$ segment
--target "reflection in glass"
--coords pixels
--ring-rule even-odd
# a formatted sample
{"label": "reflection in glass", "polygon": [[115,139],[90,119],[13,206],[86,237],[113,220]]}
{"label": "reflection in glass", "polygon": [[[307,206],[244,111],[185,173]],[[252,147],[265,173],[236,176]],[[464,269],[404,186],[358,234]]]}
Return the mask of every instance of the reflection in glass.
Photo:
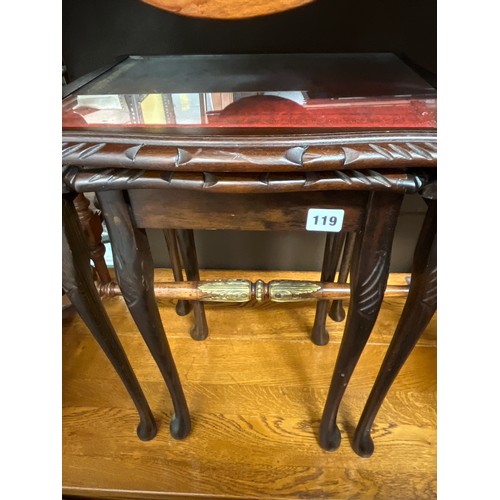
{"label": "reflection in glass", "polygon": [[378,128],[385,127],[398,128],[436,128],[436,99],[432,96],[415,96],[359,97],[331,98],[319,95],[312,97],[305,91],[270,91],[262,92],[163,93],[116,95],[73,95],[63,101],[63,127],[104,127],[108,126],[129,127],[237,127],[250,128],[261,127]]}

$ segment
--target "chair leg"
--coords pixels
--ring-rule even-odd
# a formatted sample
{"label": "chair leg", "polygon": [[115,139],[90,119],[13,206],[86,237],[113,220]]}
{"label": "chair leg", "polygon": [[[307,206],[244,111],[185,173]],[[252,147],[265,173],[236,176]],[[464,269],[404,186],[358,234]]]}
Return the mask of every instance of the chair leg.
{"label": "chair leg", "polygon": [[[183,277],[182,268],[176,233],[175,229],[167,229],[163,231],[171,263],[174,278],[176,282],[183,282]],[[191,312],[191,303],[186,300],[178,300],[176,307],[176,311],[179,316],[185,316]]]}
{"label": "chair leg", "polygon": [[[194,235],[192,230],[183,230],[176,230],[183,266],[186,272],[187,279],[190,281],[199,281],[200,279]],[[193,301],[192,304],[194,315],[194,324],[190,331],[191,337],[195,340],[203,340],[207,338],[208,334],[208,327],[205,314],[204,304],[199,301]]]}
{"label": "chair leg", "polygon": [[[347,280],[350,268],[356,235],[353,231],[347,234],[339,272],[338,283],[343,284],[347,283]],[[345,318],[345,312],[342,300],[333,300],[330,310],[329,315],[331,319],[337,322],[342,322]]]}
{"label": "chair leg", "polygon": [[140,421],[137,431],[138,437],[145,441],[155,437],[157,430],[156,424],[150,408],[121,344],[107,315],[93,282],[92,275],[89,263],[90,257],[87,241],[81,228],[75,208],[70,197],[63,197],[62,213],[63,217],[62,251],[63,261],[63,270],[62,274],[63,288],[84,322],[109,359],[133,400],[140,417]]}
{"label": "chair leg", "polygon": [[[330,282],[334,280],[343,243],[343,233],[327,233],[321,277],[321,281]],[[317,302],[314,324],[312,329],[311,338],[314,344],[322,346],[327,344],[329,340],[329,335],[326,329],[326,320],[329,304],[329,300],[321,300]]]}
{"label": "chair leg", "polygon": [[114,262],[117,279],[125,301],[134,320],[161,372],[171,396],[174,409],[174,415],[170,424],[170,431],[172,436],[177,439],[181,439],[187,436],[192,428],[188,409],[178,374],[162,324],[154,293],[154,270],[152,258],[146,234],[144,230],[136,228],[130,215],[129,208],[122,191],[102,191],[97,194],[100,206],[104,216],[112,244]]}
{"label": "chair leg", "polygon": [[355,452],[362,457],[371,456],[374,450],[374,444],[370,434],[371,429],[376,416],[392,384],[437,309],[437,257],[436,253],[437,218],[436,201],[430,200],[428,210],[420,234],[415,251],[409,294],[395,332],[355,432],[352,445]]}
{"label": "chair leg", "polygon": [[403,196],[395,193],[371,192],[364,226],[356,242],[351,268],[351,299],[344,333],[333,374],[320,426],[319,442],[322,448],[329,451],[335,450],[340,444],[340,433],[336,420],[341,400],[351,376],[376,321],[387,283],[393,237],[399,211]]}

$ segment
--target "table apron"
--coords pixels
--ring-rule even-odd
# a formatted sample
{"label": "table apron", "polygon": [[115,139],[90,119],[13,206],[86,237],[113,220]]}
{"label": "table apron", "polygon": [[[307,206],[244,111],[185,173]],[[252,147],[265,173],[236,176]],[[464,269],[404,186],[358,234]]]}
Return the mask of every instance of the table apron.
{"label": "table apron", "polygon": [[274,231],[279,230],[305,230],[308,210],[312,208],[335,209],[344,209],[344,218],[341,231],[359,231],[364,219],[369,192],[321,191],[316,192],[260,193],[241,194],[233,193],[207,193],[198,191],[178,190],[172,189],[167,191],[161,190],[140,189],[127,191],[136,227],[158,229],[190,229],[213,230],[217,229]]}

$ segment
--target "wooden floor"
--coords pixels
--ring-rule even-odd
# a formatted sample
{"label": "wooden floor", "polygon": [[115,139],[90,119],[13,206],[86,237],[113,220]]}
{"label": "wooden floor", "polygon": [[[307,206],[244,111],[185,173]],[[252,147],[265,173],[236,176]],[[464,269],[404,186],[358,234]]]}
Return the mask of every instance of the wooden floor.
{"label": "wooden floor", "polygon": [[[259,306],[205,305],[210,337],[202,342],[193,341],[188,334],[192,317],[177,317],[172,303],[162,301],[160,310],[192,415],[192,434],[182,442],[171,439],[168,427],[172,406],[160,375],[121,298],[105,299],[105,305],[159,423],[158,436],[150,442],[141,442],[135,435],[138,418],[132,402],[110,364],[79,318],[73,313],[66,314],[63,323],[63,492],[65,497],[118,499],[161,498],[332,498],[423,499],[436,498],[436,321],[432,322],[394,384],[380,412],[373,429],[375,452],[371,458],[360,458],[351,450],[349,442],[401,312],[404,299],[392,299],[384,302],[372,336],[349,385],[339,412],[339,424],[343,438],[340,448],[328,454],[318,446],[319,424],[344,324],[327,319],[331,342],[323,347],[314,346],[309,339],[315,308],[314,303],[290,304],[266,304]],[[318,273],[218,272],[201,272],[202,279],[236,277],[252,279],[318,279]],[[171,281],[170,270],[159,270],[156,280]],[[391,275],[390,283],[404,284],[404,275]]]}

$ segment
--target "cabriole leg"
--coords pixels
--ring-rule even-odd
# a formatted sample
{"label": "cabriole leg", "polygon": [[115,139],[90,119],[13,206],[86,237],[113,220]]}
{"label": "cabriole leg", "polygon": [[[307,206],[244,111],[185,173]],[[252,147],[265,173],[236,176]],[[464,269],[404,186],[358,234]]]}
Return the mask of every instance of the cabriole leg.
{"label": "cabriole leg", "polygon": [[136,431],[140,439],[146,441],[155,437],[157,429],[153,415],[142,390],[103,306],[93,282],[90,266],[90,254],[87,242],[80,225],[76,211],[70,196],[64,196],[62,210],[63,219],[62,244],[63,268],[62,276],[63,282],[63,288],[79,314],[105,353],[120,377],[135,404],[141,420]]}
{"label": "cabriole leg", "polygon": [[351,293],[350,304],[344,332],[332,378],[321,422],[319,439],[321,447],[329,451],[335,450],[340,444],[340,432],[336,422],[339,405],[354,369],[375,323],[382,301],[388,277],[393,236],[403,195],[392,193],[372,192],[369,199],[364,226],[357,239],[351,266]]}
{"label": "cabriole leg", "polygon": [[[163,231],[169,255],[175,282],[182,282],[183,280],[182,266],[179,251],[175,229],[167,229]],[[178,300],[176,307],[176,311],[179,316],[186,316],[191,310],[191,302],[184,300]]]}
{"label": "cabriole leg", "polygon": [[[187,281],[199,281],[200,279],[194,235],[193,230],[186,230],[182,229],[176,231],[178,239],[183,266],[186,272]],[[199,301],[193,301],[192,304],[194,316],[194,324],[190,331],[191,337],[195,340],[204,340],[208,335],[208,327],[203,303]]]}
{"label": "cabriole leg", "polygon": [[[338,280],[339,285],[347,283],[348,276],[354,248],[356,233],[351,232],[347,234],[342,257]],[[329,315],[331,319],[337,322],[342,322],[345,318],[345,312],[342,300],[333,300],[330,310]]]}
{"label": "cabriole leg", "polygon": [[409,293],[402,314],[378,375],[368,399],[355,432],[352,446],[355,452],[362,457],[369,457],[374,452],[374,445],[370,433],[374,420],[394,380],[436,311],[437,305],[437,257],[436,252],[437,218],[436,201],[431,199],[415,250]]}
{"label": "cabriole leg", "polygon": [[162,324],[154,293],[153,275],[154,271],[152,258],[146,234],[144,230],[136,228],[132,221],[123,191],[103,191],[97,194],[101,209],[103,213],[111,240],[116,276],[125,301],[133,318],[161,372],[171,396],[174,409],[174,415],[170,424],[170,431],[172,436],[177,439],[182,439],[189,434],[191,427],[190,417],[178,374]]}
{"label": "cabriole leg", "polygon": [[[336,271],[342,247],[343,237],[343,233],[327,233],[321,277],[321,282],[330,282],[334,281]],[[329,300],[321,300],[317,302],[314,324],[311,335],[311,339],[314,344],[322,346],[327,344],[329,340],[329,335],[325,327],[329,304]]]}

